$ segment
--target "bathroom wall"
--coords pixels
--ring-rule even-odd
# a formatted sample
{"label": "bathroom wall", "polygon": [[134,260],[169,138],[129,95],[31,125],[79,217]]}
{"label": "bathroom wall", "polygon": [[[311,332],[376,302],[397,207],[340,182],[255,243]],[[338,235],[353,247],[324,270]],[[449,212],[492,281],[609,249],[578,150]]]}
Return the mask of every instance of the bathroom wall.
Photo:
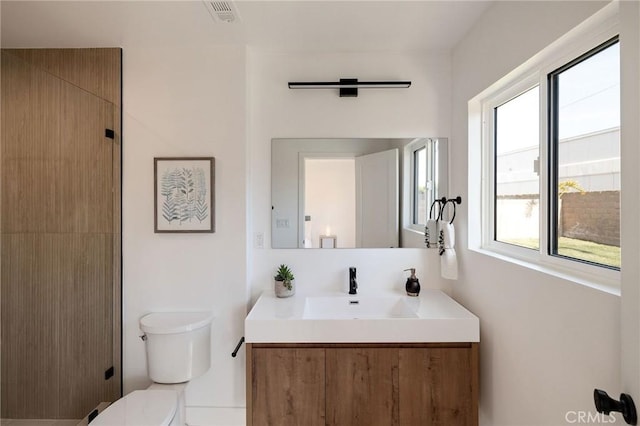
{"label": "bathroom wall", "polygon": [[[457,231],[460,279],[453,287],[454,296],[481,318],[481,378],[480,423],[487,426],[552,425],[566,424],[575,417],[564,417],[571,411],[595,412],[592,397],[594,387],[606,389],[615,395],[620,393],[620,340],[619,333],[620,297],[586,287],[472,251],[467,250],[467,219],[471,213],[464,206],[460,212]],[[453,172],[451,185],[454,193],[468,194],[467,104],[470,99],[602,7],[603,3],[586,1],[582,2],[496,2],[453,51],[453,88],[451,162]]]}
{"label": "bathroom wall", "polygon": [[[244,47],[161,47],[155,45],[142,47],[129,46],[124,49],[123,68],[123,291],[124,393],[148,386],[144,348],[137,320],[150,311],[211,310],[215,316],[212,329],[212,367],[207,374],[193,381],[188,389],[187,404],[191,406],[244,406],[244,353],[234,359],[229,355],[243,332],[243,321],[246,314],[246,169],[246,87],[245,80],[246,52]],[[215,234],[155,234],[153,218],[153,160],[154,156],[215,156]]]}
{"label": "bathroom wall", "polygon": [[[270,155],[271,139],[281,137],[369,137],[373,138],[431,136],[446,136],[450,135],[451,61],[449,52],[341,53],[270,52],[250,50],[248,65],[250,109],[249,132],[250,159],[248,167],[251,217],[249,225],[250,251],[249,285],[252,302],[265,289],[271,288],[276,265],[289,263],[294,271],[299,292],[323,290],[347,290],[349,265],[358,268],[359,292],[364,293],[380,286],[403,288],[406,277],[404,269],[414,266],[423,286],[448,290],[451,285],[438,277],[439,258],[434,250],[416,249],[358,249],[318,250],[270,249],[271,202],[270,197]],[[391,89],[361,90],[358,98],[340,98],[336,90],[291,90],[287,88],[287,81],[335,80],[350,77],[366,80],[405,79],[412,80],[411,89]],[[258,234],[264,235],[265,248],[258,248],[255,240]]]}

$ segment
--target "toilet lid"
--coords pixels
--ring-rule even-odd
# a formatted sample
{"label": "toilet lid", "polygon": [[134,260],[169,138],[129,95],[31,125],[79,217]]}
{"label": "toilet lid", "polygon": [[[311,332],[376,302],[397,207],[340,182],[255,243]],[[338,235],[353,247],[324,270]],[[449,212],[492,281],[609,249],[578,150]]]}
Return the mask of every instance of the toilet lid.
{"label": "toilet lid", "polygon": [[168,334],[181,333],[196,330],[212,323],[213,316],[211,312],[162,312],[160,313],[151,313],[144,316],[139,320],[140,327],[145,333],[158,334]]}
{"label": "toilet lid", "polygon": [[176,412],[177,406],[177,395],[176,391],[170,390],[142,390],[140,391],[135,391],[120,399],[111,405],[101,413],[91,422],[91,426],[169,426]]}

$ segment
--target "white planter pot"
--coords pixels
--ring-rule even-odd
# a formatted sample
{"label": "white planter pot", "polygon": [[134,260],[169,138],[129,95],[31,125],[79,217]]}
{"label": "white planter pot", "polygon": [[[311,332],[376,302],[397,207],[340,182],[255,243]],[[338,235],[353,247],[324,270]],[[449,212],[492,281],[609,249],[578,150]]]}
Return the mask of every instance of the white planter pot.
{"label": "white planter pot", "polygon": [[274,280],[274,287],[275,293],[277,297],[284,298],[292,296],[295,294],[295,281],[293,280],[289,283],[291,288],[289,289],[287,285],[285,285],[285,281],[280,281]]}

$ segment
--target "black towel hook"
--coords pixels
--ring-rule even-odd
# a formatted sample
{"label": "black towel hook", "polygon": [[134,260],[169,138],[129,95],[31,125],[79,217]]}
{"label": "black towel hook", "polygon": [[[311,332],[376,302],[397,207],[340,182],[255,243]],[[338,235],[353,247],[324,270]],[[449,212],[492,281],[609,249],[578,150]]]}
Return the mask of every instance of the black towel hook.
{"label": "black towel hook", "polygon": [[[452,200],[447,200],[446,202],[441,205],[441,208],[440,215],[443,219],[444,215],[444,212],[446,207]],[[453,213],[449,223],[452,224],[455,218],[456,214],[456,203],[454,202],[450,203],[453,205]]]}
{"label": "black towel hook", "polygon": [[453,206],[453,214],[451,218],[449,224],[453,224],[456,214],[456,204],[461,204],[462,200],[460,196],[458,196],[455,198],[448,199],[444,196],[441,201],[441,205],[440,216],[442,219],[444,210],[447,204],[451,203]]}
{"label": "black towel hook", "polygon": [[433,213],[434,207],[437,203],[441,205],[438,209],[438,216],[434,220],[439,221],[442,217],[442,203],[446,203],[446,197],[442,197],[441,199],[434,199],[434,200],[431,205],[429,213],[429,219],[433,219]]}

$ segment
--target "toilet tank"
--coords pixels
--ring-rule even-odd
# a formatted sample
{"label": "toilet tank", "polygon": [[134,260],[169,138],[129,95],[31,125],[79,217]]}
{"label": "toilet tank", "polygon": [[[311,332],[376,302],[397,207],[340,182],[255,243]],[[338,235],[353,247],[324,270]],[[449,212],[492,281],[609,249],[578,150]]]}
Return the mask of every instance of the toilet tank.
{"label": "toilet tank", "polygon": [[140,327],[145,334],[144,338],[146,347],[147,365],[148,374],[151,380],[157,383],[179,383],[188,381],[203,374],[210,368],[211,356],[211,345],[210,341],[212,316],[211,312],[186,312],[180,313],[151,313],[144,316],[140,319]]}

